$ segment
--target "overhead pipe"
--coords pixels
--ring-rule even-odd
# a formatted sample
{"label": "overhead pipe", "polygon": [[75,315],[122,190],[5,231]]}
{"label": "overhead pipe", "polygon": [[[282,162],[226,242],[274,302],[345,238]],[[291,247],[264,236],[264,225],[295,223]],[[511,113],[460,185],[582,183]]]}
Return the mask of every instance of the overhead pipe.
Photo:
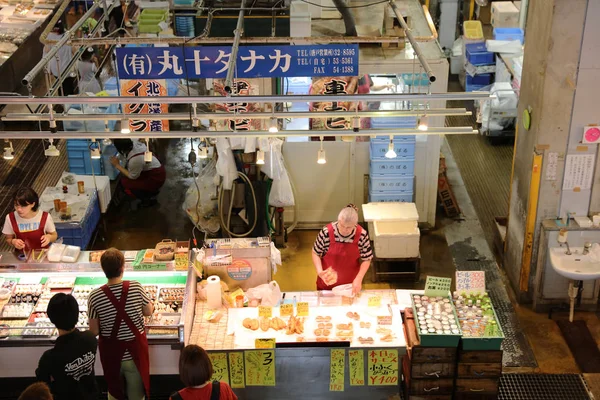
{"label": "overhead pipe", "polygon": [[214,104],[231,103],[263,103],[286,102],[333,102],[337,101],[352,102],[387,101],[420,101],[479,100],[492,99],[496,97],[488,92],[453,92],[451,93],[436,93],[432,94],[420,93],[404,94],[406,93],[382,94],[323,95],[270,95],[248,96],[235,96],[235,102],[232,97],[212,96],[173,96],[139,97],[110,96],[104,97],[24,97],[0,96],[0,104],[74,104],[118,104],[141,103],[183,104],[202,103]]}
{"label": "overhead pipe", "polygon": [[[58,21],[59,21],[70,2],[70,0],[62,0],[60,5],[47,25],[40,35],[39,39],[41,43],[45,45],[49,43],[47,39],[48,34],[52,31]],[[56,40],[52,42],[57,42]]]}
{"label": "overhead pipe", "polygon": [[36,76],[45,68],[49,61],[53,58],[63,45],[67,44],[70,37],[82,26],[85,21],[93,15],[98,7],[98,3],[96,1],[81,18],[73,25],[71,29],[65,32],[63,36],[38,63],[22,80],[22,84],[26,86],[33,82]]}
{"label": "overhead pipe", "polygon": [[415,39],[413,35],[411,30],[406,23],[402,14],[401,13],[394,0],[389,0],[389,3],[399,22],[401,26],[404,30],[407,38],[413,47],[414,51],[417,56],[420,63],[428,77],[430,82],[432,83],[436,81],[436,78],[420,47],[418,43]]}
{"label": "overhead pipe", "polygon": [[[472,115],[472,111],[468,111],[464,108],[451,109],[396,110],[376,111],[361,111],[357,112],[349,111],[327,112],[295,112],[237,113],[221,112],[197,114],[193,117],[200,119],[216,120],[239,119],[246,118],[250,119],[291,118],[327,118],[344,117],[348,118],[357,117],[361,118],[376,117],[384,117],[419,116],[423,115],[432,116],[467,116]],[[114,114],[58,114],[54,113],[53,119],[59,121],[88,120],[86,121],[107,120],[121,120],[125,117],[122,113]],[[50,119],[49,114],[12,113],[0,118],[3,121],[46,121]],[[133,114],[132,119],[189,120],[189,113],[169,113],[158,116],[155,114]]]}
{"label": "overhead pipe", "polygon": [[0,139],[55,139],[110,139],[119,138],[144,139],[150,136],[156,139],[201,138],[255,137],[259,138],[268,137],[300,137],[313,136],[346,137],[366,136],[413,135],[442,135],[465,134],[478,134],[479,132],[471,127],[442,127],[438,128],[430,128],[426,131],[421,131],[417,129],[394,129],[362,130],[358,132],[351,130],[284,130],[274,133],[267,131],[182,131],[156,132],[132,132],[128,134],[123,134],[117,131],[109,132],[61,131],[54,133],[47,131],[0,131]]}
{"label": "overhead pipe", "polygon": [[243,33],[244,27],[245,1],[246,0],[242,0],[241,5],[241,9],[239,12],[236,28],[233,32],[234,34],[234,38],[230,55],[229,60],[227,73],[224,86],[225,93],[231,94],[232,90],[233,76],[235,71],[238,51],[239,51],[240,39]]}

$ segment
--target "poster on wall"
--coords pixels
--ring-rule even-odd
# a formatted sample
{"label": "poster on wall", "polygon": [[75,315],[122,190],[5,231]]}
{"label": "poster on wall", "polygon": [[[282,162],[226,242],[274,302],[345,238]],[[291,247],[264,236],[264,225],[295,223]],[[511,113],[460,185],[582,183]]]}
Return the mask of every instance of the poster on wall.
{"label": "poster on wall", "polygon": [[583,155],[567,155],[565,163],[565,172],[563,184],[563,190],[575,190],[573,191],[587,190],[591,189],[595,167],[595,154],[585,154]]}
{"label": "poster on wall", "polygon": [[[159,103],[133,103],[131,104],[124,104],[124,110],[125,114],[157,114],[157,120],[137,119],[133,118],[129,119],[129,129],[133,132],[162,132],[169,131],[169,120],[160,120],[160,114],[168,114],[168,105]],[[122,96],[131,97],[154,97],[167,96],[167,85],[165,80],[151,80],[134,79],[130,80],[120,80],[120,83]]]}
{"label": "poster on wall", "polygon": [[[244,118],[241,114],[239,118],[226,119],[215,120],[214,124],[217,131],[242,131],[263,130],[264,120]],[[236,114],[253,113],[255,112],[260,113],[263,109],[260,103],[241,103],[217,103],[213,105],[215,112],[223,112]],[[232,95],[247,96],[256,96],[260,94],[260,79],[238,79],[233,82],[232,89]],[[212,82],[215,95],[220,96],[227,96],[225,89],[225,79],[216,79]]]}

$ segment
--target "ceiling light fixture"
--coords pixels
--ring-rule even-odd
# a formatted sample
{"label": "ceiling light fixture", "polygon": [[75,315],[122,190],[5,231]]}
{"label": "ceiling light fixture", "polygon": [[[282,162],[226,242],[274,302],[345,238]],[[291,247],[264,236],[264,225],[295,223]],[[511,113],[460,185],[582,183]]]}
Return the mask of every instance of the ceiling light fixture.
{"label": "ceiling light fixture", "polygon": [[[198,158],[203,159],[209,158],[208,157],[208,151],[207,144],[206,140],[202,140],[202,137],[198,146]],[[204,142],[204,146],[203,144]]]}
{"label": "ceiling light fixture", "polygon": [[428,129],[428,119],[427,115],[423,115],[419,120],[418,125],[418,130],[423,131],[427,131]]}
{"label": "ceiling light fixture", "polygon": [[270,122],[269,132],[272,133],[277,133],[279,132],[278,127],[278,123],[276,118],[275,117],[271,117]]}
{"label": "ceiling light fixture", "polygon": [[264,165],[265,163],[264,151],[258,150],[257,149],[256,156],[256,164],[259,165]]}
{"label": "ceiling light fixture", "polygon": [[360,117],[356,116],[354,117],[353,118],[353,131],[355,132],[359,132],[360,130]]}
{"label": "ceiling light fixture", "polygon": [[323,148],[323,138],[321,135],[320,140],[320,149],[318,152],[318,156],[317,163],[320,164],[326,164],[326,153],[324,149]]}
{"label": "ceiling light fixture", "polygon": [[153,156],[151,150],[150,152],[149,143],[149,138],[145,138],[146,146],[146,150],[144,153],[144,162],[147,163],[151,163],[153,159]]}
{"label": "ceiling light fixture", "polygon": [[55,157],[60,156],[60,152],[53,143],[54,141],[51,137],[49,140],[50,143],[48,147],[45,151],[45,156],[50,157]]}
{"label": "ceiling light fixture", "polygon": [[385,155],[386,158],[396,158],[397,156],[396,152],[394,150],[393,136],[390,135],[390,141],[388,145],[388,150]]}
{"label": "ceiling light fixture", "polygon": [[131,133],[131,131],[129,125],[129,119],[124,118],[124,119],[121,120],[121,133],[123,134],[127,134]]}
{"label": "ceiling light fixture", "polygon": [[4,149],[3,158],[6,160],[10,160],[14,159],[14,149],[11,141],[7,139],[4,139],[5,145]]}
{"label": "ceiling light fixture", "polygon": [[100,144],[93,138],[92,137],[92,141],[89,147],[90,151],[90,155],[91,159],[100,159],[101,157]]}

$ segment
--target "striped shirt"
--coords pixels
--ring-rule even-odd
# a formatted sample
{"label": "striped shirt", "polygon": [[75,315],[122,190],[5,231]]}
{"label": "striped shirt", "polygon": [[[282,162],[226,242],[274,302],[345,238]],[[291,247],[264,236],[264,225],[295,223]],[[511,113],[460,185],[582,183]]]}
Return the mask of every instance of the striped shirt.
{"label": "striped shirt", "polygon": [[[330,240],[329,237],[328,227],[326,225],[319,233],[315,242],[313,250],[319,257],[323,257],[329,249]],[[360,256],[363,261],[371,260],[373,258],[373,254],[368,234],[366,230],[362,228],[361,236],[358,241],[358,245],[360,252]],[[333,223],[335,241],[342,243],[352,243],[355,239],[356,227],[349,236],[342,236],[337,229],[337,222]]]}
{"label": "striped shirt", "polygon": [[[88,314],[90,319],[98,319],[100,327],[100,335],[106,337],[111,336],[117,312],[115,308],[101,288],[97,288],[90,293],[88,304]],[[133,323],[141,334],[144,330],[144,323],[142,309],[145,305],[151,302],[151,300],[139,282],[130,280],[130,284],[125,307],[125,311]],[[121,322],[117,336],[119,340],[126,341],[134,340],[135,336],[124,321]],[[118,301],[121,298],[123,282],[108,286]],[[132,359],[128,351],[123,355],[123,361]]]}

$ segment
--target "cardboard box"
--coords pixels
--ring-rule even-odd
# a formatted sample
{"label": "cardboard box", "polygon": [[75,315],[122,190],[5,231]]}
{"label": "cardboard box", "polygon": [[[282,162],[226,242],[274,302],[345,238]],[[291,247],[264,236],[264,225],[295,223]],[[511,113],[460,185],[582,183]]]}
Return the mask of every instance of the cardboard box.
{"label": "cardboard box", "polygon": [[491,10],[491,23],[493,27],[500,28],[519,27],[519,11],[513,3],[509,1],[500,1],[498,2],[493,2]]}
{"label": "cardboard box", "polygon": [[521,9],[521,3],[523,2],[519,1],[513,1],[513,3],[518,10],[520,11]]}
{"label": "cardboard box", "polygon": [[491,3],[489,3],[485,6],[477,6],[478,8],[477,13],[478,19],[481,23],[485,25],[489,25],[491,22]]}

